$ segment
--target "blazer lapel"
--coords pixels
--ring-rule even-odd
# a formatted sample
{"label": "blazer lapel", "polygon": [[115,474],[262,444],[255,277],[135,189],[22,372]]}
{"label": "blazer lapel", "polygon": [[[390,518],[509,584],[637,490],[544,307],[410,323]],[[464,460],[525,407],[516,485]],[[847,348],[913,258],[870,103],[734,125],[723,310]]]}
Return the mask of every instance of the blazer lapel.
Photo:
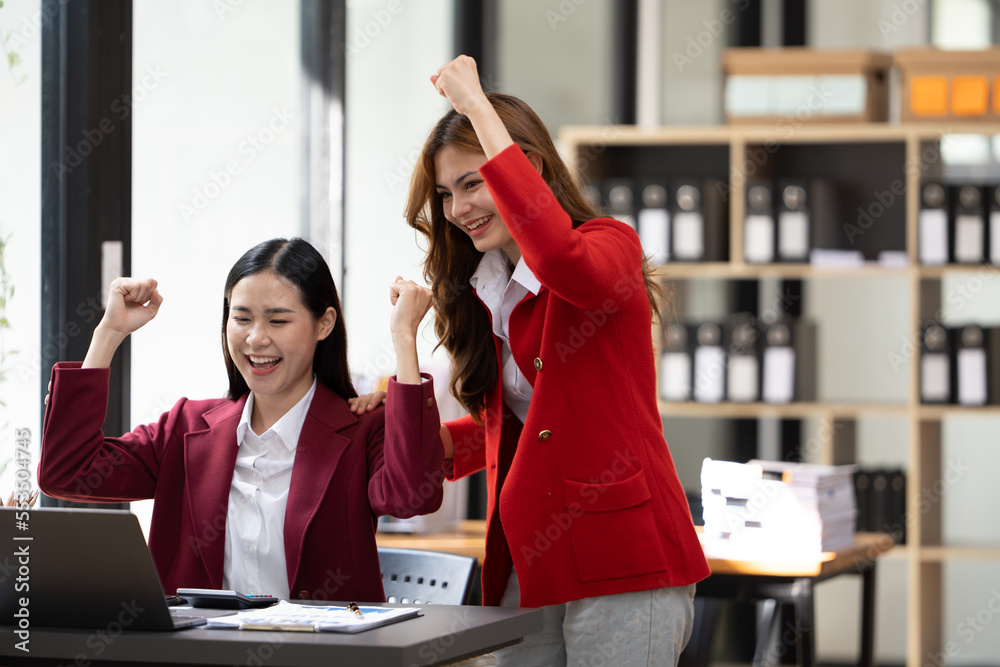
{"label": "blazer lapel", "polygon": [[208,429],[189,433],[184,436],[184,460],[187,502],[190,509],[194,538],[192,546],[200,555],[214,588],[222,588],[227,514],[229,496],[238,450],[236,431],[247,397],[245,395],[237,401],[221,405],[204,414]]}
{"label": "blazer lapel", "polygon": [[345,400],[318,382],[316,391],[301,430],[295,454],[284,525],[284,540],[289,584],[291,588],[298,575],[301,566],[303,546],[306,532],[324,500],[329,499],[329,486],[343,453],[351,443],[351,439],[339,432],[357,423],[357,418],[350,410]]}

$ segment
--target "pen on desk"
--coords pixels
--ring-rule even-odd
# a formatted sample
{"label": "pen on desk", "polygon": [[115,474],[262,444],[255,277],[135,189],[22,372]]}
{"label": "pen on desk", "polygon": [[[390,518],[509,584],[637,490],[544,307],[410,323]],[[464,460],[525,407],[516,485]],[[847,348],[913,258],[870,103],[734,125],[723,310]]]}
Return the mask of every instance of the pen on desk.
{"label": "pen on desk", "polygon": [[357,604],[354,602],[350,602],[347,606],[349,610],[353,612],[359,618],[363,620],[364,616]]}

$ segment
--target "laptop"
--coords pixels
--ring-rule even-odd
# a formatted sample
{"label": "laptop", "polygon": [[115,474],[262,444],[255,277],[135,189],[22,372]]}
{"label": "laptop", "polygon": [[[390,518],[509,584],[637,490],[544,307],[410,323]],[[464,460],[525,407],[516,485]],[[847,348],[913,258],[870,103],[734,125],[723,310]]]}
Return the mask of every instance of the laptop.
{"label": "laptop", "polygon": [[167,631],[205,624],[207,619],[168,606],[160,581],[136,516],[127,511],[59,508],[37,508],[29,510],[26,521],[22,515],[25,511],[14,507],[1,507],[0,512],[0,616],[3,624],[16,623],[25,597],[31,625],[101,630],[109,629]]}

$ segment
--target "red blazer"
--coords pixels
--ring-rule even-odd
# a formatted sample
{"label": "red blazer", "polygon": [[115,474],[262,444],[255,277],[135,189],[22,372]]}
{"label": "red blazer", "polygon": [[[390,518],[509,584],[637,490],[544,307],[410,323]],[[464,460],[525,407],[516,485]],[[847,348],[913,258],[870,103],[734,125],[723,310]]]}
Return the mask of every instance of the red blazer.
{"label": "red blazer", "polygon": [[[488,395],[483,427],[467,417],[447,424],[455,443],[455,456],[446,471],[452,479],[486,468],[488,484],[488,531],[483,576],[484,604],[499,604],[512,565],[516,568],[524,607],[562,603],[587,597],[695,583],[710,573],[696,534],[686,498],[663,435],[657,402],[651,311],[641,272],[642,250],[637,234],[624,223],[609,219],[594,219],[576,228],[518,146],[512,146],[479,168],[500,213],[528,265],[542,285],[537,296],[527,295],[510,314],[509,335],[513,358],[535,391],[521,432],[516,419],[505,419],[500,380]],[[508,467],[508,472],[498,501],[498,483]],[[495,340],[498,367],[501,342]]]}
{"label": "red blazer", "polygon": [[[50,495],[76,501],[109,502],[155,499],[148,543],[165,591],[172,592],[179,587],[222,588],[227,507],[238,447],[236,431],[246,399],[181,400],[155,423],[140,427],[118,438],[104,438],[101,427],[106,415],[109,369],[81,369],[79,363],[57,363],[52,372],[52,385],[44,421],[38,477],[41,490]],[[318,383],[300,435],[293,466],[284,525],[284,542],[291,597],[312,600],[384,601],[375,537],[376,515],[387,514],[403,518],[435,511],[441,504],[443,450],[432,382],[410,385],[390,382],[387,406],[359,416],[351,413],[345,400]]]}

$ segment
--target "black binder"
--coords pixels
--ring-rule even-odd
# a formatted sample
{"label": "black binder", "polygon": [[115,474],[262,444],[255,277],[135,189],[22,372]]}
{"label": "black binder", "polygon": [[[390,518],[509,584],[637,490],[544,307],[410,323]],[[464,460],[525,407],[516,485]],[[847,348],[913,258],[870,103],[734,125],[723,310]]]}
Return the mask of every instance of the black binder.
{"label": "black binder", "polygon": [[727,356],[727,369],[726,386],[727,400],[734,402],[755,402],[760,400],[760,358],[761,332],[756,320],[750,314],[737,314],[727,320],[724,333],[724,346]]}
{"label": "black binder", "polygon": [[887,472],[887,505],[886,512],[887,532],[892,533],[897,543],[905,545],[906,535],[906,473],[901,469],[892,469]]}
{"label": "black binder", "polygon": [[680,323],[671,323],[666,327],[664,347],[661,353],[659,375],[659,396],[666,401],[686,401],[692,399],[693,363],[693,337],[686,326]]}
{"label": "black binder", "polygon": [[920,377],[920,399],[922,403],[933,404],[946,404],[952,401],[951,359],[951,337],[947,329],[936,323],[923,325],[921,334]]}
{"label": "black binder", "polygon": [[1000,265],[1000,186],[987,187],[988,199],[988,219],[986,248],[988,248],[987,255],[987,261],[995,265]]}
{"label": "black binder", "polygon": [[930,182],[922,185],[920,196],[920,208],[918,214],[918,254],[920,263],[924,265],[939,265],[947,263],[949,258],[948,207],[947,189],[939,183]]}
{"label": "black binder", "polygon": [[808,262],[811,243],[811,219],[807,191],[807,182],[801,179],[783,179],[777,183],[777,260],[784,262]]}
{"label": "black binder", "polygon": [[986,335],[979,325],[971,324],[954,330],[954,357],[952,361],[953,395],[959,405],[980,406],[988,403],[988,370],[989,366]]}
{"label": "black binder", "polygon": [[793,401],[813,401],[816,397],[817,329],[815,323],[801,318],[782,317],[769,325],[764,335],[762,358],[762,400],[769,403],[785,403]]}
{"label": "black binder", "polygon": [[952,262],[964,264],[979,264],[986,260],[986,215],[983,204],[983,191],[976,185],[965,185],[953,189],[954,210],[950,221],[949,234],[952,251]]}
{"label": "black binder", "polygon": [[747,180],[744,225],[744,245],[743,249],[744,261],[748,263],[769,263],[774,261],[775,255],[776,231],[775,227],[773,185],[768,181],[757,179]]}
{"label": "black binder", "polygon": [[711,321],[697,325],[695,332],[693,392],[694,399],[699,402],[714,403],[725,400],[726,355],[722,345],[722,327],[718,324]]}
{"label": "black binder", "polygon": [[862,469],[857,469],[854,473],[854,479],[856,502],[857,515],[856,520],[856,531],[867,532],[872,530],[871,526],[872,524],[870,515],[871,509],[871,481],[869,471]]}
{"label": "black binder", "polygon": [[700,181],[692,179],[681,179],[672,182],[670,198],[671,228],[670,257],[677,261],[704,261],[706,250],[706,227],[703,206],[702,186]]}
{"label": "black binder", "polygon": [[644,253],[654,263],[659,264],[666,263],[670,258],[670,231],[671,227],[670,214],[668,208],[668,197],[667,188],[659,182],[649,182],[642,185],[640,192],[640,206],[636,218],[638,230]]}
{"label": "black binder", "polygon": [[634,229],[636,228],[636,203],[634,193],[634,186],[631,179],[616,178],[605,181],[603,195],[607,203],[608,213],[611,217],[626,223]]}

